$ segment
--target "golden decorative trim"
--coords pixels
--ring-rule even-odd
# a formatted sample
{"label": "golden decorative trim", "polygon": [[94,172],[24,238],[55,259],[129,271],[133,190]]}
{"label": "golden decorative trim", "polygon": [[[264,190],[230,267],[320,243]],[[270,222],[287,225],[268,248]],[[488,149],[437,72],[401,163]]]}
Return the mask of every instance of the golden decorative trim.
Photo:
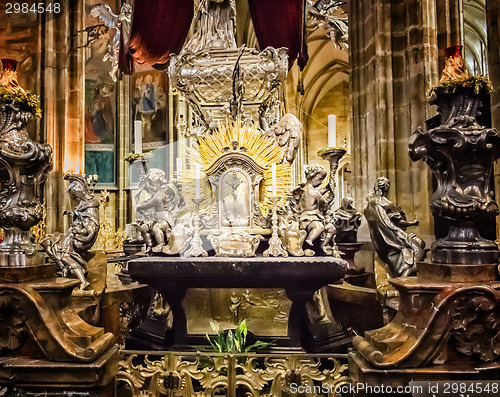
{"label": "golden decorative trim", "polygon": [[[155,352],[125,352],[119,364],[119,371],[117,375],[117,385],[122,395],[126,396],[128,391],[131,396],[159,396],[163,395],[182,396],[212,396],[216,390],[226,389],[226,396],[236,396],[236,389],[244,388],[247,396],[257,397],[262,396],[273,397],[292,392],[293,384],[311,388],[320,385],[331,390],[341,386],[350,384],[350,380],[346,373],[348,367],[332,355],[282,354],[255,354],[197,353],[168,352],[157,359],[149,359]],[[322,369],[322,361],[328,361],[328,368]],[[144,354],[143,360],[139,359],[139,354]]]}
{"label": "golden decorative trim", "polygon": [[[290,186],[291,174],[290,165],[281,162],[284,154],[284,149],[278,146],[272,138],[264,136],[257,126],[244,124],[239,120],[233,123],[221,124],[213,134],[206,134],[198,139],[197,144],[192,148],[188,148],[188,159],[192,169],[184,171],[181,178],[183,181],[190,180],[194,182],[190,185],[182,186],[186,196],[194,196],[195,176],[195,164],[202,165],[202,172],[209,172],[214,164],[225,154],[231,152],[241,153],[252,159],[255,164],[263,170],[263,176],[261,194],[259,202],[261,214],[267,214],[273,205],[270,199],[272,191],[272,164],[276,162],[277,197],[285,197]],[[210,186],[205,175],[201,175],[201,197],[205,204],[211,200],[206,200],[211,194]]]}

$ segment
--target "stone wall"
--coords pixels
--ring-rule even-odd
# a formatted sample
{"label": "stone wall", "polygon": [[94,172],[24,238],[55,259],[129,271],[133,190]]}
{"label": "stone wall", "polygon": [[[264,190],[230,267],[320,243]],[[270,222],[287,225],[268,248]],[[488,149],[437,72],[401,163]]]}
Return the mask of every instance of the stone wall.
{"label": "stone wall", "polygon": [[[408,156],[409,135],[435,113],[427,104],[426,91],[437,81],[439,72],[438,59],[438,37],[440,30],[436,21],[441,18],[439,4],[433,0],[358,0],[352,2],[349,17],[351,56],[351,95],[353,111],[353,175],[356,203],[359,208],[364,208],[364,199],[371,190],[377,177],[386,175],[391,181],[390,198],[404,209],[409,218],[417,218],[422,222],[415,232],[428,239],[433,235],[432,217],[430,213],[431,176],[424,164],[413,163]],[[441,36],[440,45],[448,47],[451,37]]]}
{"label": "stone wall", "polygon": [[328,163],[320,159],[317,155],[317,149],[328,146],[328,115],[332,114],[336,115],[337,126],[337,146],[344,146],[344,140],[350,141],[350,134],[351,130],[350,121],[350,113],[349,86],[348,82],[342,82],[329,91],[317,104],[310,115],[306,116],[306,121],[305,128],[307,132],[306,140],[307,142],[307,161],[309,164],[320,163],[326,166]]}
{"label": "stone wall", "polygon": [[487,0],[486,3],[487,10],[488,46],[488,60],[489,74],[495,90],[492,95],[491,108],[493,126],[498,129],[500,129],[500,3],[496,0]]}
{"label": "stone wall", "polygon": [[[494,87],[494,90],[491,97],[491,104],[492,126],[500,131],[500,3],[496,0],[487,0],[486,4],[488,51],[488,61],[489,75]],[[500,166],[497,161],[495,168],[495,185],[497,202],[499,201],[500,183]],[[499,235],[498,230],[499,229],[500,217],[497,217],[497,236]]]}

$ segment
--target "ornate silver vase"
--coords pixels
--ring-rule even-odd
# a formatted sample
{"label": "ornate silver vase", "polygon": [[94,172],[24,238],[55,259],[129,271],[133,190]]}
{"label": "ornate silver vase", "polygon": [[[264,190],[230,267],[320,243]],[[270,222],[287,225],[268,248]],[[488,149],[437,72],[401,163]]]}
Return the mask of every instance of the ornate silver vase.
{"label": "ornate silver vase", "polygon": [[0,266],[26,266],[26,255],[31,256],[36,252],[34,244],[30,241],[29,230],[41,220],[42,214],[41,194],[47,174],[52,169],[52,150],[49,145],[37,143],[31,140],[26,130],[26,126],[32,115],[27,111],[22,110],[10,103],[0,103],[0,226],[4,229],[5,239],[0,246]]}
{"label": "ornate silver vase", "polygon": [[432,198],[431,207],[436,224],[446,222],[449,226],[447,236],[436,241],[432,249],[432,260],[437,263],[454,264],[493,264],[498,262],[499,250],[494,242],[481,236],[479,228],[482,223],[490,221],[498,214],[498,209],[491,186],[491,174],[494,161],[500,157],[500,136],[496,130],[479,125],[478,120],[486,92],[476,93],[472,87],[458,87],[453,93],[442,89],[437,91],[435,97],[431,99],[431,104],[437,105],[440,118],[440,125],[424,133],[420,129],[412,134],[410,142],[410,156],[414,161],[423,160],[430,166],[438,184]]}

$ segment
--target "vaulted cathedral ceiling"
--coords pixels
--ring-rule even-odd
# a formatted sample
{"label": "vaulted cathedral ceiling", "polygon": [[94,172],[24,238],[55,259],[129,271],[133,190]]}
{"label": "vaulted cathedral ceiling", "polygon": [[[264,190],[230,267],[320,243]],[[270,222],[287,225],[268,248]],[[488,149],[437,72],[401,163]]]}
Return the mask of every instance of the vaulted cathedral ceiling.
{"label": "vaulted cathedral ceiling", "polygon": [[471,73],[477,75],[488,74],[487,68],[486,53],[487,49],[486,42],[486,7],[485,0],[464,0],[463,5],[463,30],[464,52],[467,67]]}

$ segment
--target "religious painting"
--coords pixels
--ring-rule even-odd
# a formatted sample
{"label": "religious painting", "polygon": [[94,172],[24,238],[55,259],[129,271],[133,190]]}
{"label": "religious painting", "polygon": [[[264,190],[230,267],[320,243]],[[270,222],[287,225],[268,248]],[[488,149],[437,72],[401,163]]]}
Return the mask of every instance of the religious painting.
{"label": "religious painting", "polygon": [[115,84],[110,81],[104,76],[99,76],[98,80],[86,80],[85,102],[86,106],[85,117],[85,140],[86,144],[114,144],[115,138],[116,110]]}
{"label": "religious painting", "polygon": [[[116,157],[115,159],[117,126],[116,107],[117,99],[116,94],[117,86],[109,74],[111,67],[111,63],[103,60],[108,50],[108,43],[113,32],[103,30],[99,36],[86,49],[85,82],[85,174],[90,175],[98,175],[97,184],[102,185],[109,185],[114,186],[116,182]],[[102,2],[94,0],[86,0],[86,26],[91,27],[101,24],[100,20],[90,15],[90,9],[95,5]],[[117,11],[118,1],[111,0],[107,2],[113,11]]]}
{"label": "religious painting", "polygon": [[251,184],[250,178],[244,173],[238,170],[232,170],[222,176],[220,186],[220,201],[222,218],[221,219],[221,227],[250,227],[250,200],[251,194],[250,190]]}
{"label": "religious painting", "polygon": [[[166,71],[147,70],[135,73],[132,80],[132,117],[134,121],[139,120],[142,122],[142,140],[143,150],[154,149],[166,144],[168,135],[167,130],[168,126],[167,87]],[[134,145],[134,134],[132,130],[132,135],[131,144]]]}

